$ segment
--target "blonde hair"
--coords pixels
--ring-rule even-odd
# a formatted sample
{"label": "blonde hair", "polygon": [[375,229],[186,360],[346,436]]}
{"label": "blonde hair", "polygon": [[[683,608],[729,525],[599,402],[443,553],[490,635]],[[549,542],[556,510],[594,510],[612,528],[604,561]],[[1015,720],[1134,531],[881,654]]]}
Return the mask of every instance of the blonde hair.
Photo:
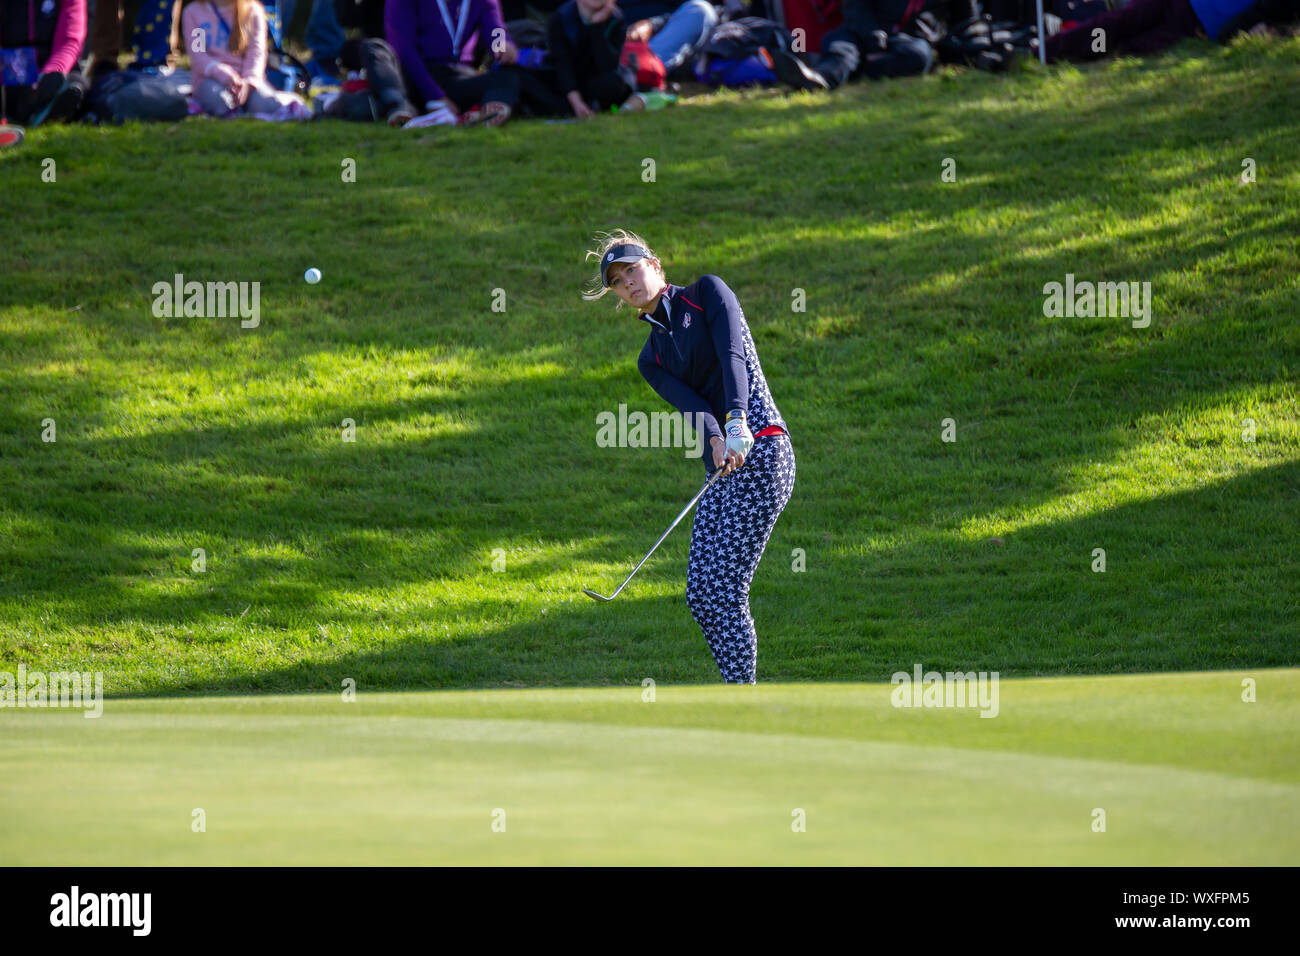
{"label": "blonde hair", "polygon": [[[637,244],[646,249],[651,258],[658,260],[657,256],[647,243],[634,233],[620,228],[607,232],[599,232],[593,237],[597,247],[586,251],[585,260],[596,259],[599,265],[603,260],[604,255],[612,248],[621,244]],[[598,267],[592,289],[581,294],[584,300],[593,301],[602,297],[611,290],[602,283],[602,270]],[[661,262],[658,268],[660,276],[666,279]],[[617,307],[622,308],[624,303],[620,300]]]}

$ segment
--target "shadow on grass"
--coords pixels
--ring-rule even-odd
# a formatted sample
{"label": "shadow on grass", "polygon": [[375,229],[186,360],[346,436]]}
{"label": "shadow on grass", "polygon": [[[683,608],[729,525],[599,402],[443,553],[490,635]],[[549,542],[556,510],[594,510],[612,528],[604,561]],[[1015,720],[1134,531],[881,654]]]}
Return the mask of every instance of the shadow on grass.
{"label": "shadow on grass", "polygon": [[[928,668],[997,671],[1005,676],[1220,669],[1293,665],[1300,661],[1295,639],[1300,610],[1300,559],[1277,543],[1300,538],[1300,463],[1289,463],[1219,484],[1011,533],[1000,541],[961,541],[945,536],[863,554],[807,543],[807,571],[792,574],[786,556],[797,538],[779,523],[754,586],[752,606],[760,637],[761,680],[880,681],[919,662]],[[346,677],[368,690],[610,685],[717,682],[717,673],[681,594],[684,543],[678,541],[615,602],[597,605],[573,591],[552,600],[528,599],[523,583],[556,570],[550,561],[516,574],[482,577],[501,580],[501,598],[452,600],[415,607],[407,597],[382,638],[359,650],[354,642],[288,645],[295,661],[266,660],[215,680],[185,676],[191,640],[179,641],[174,679],[145,693],[192,694],[337,690]],[[309,565],[294,578],[245,587],[244,599],[277,602],[298,594],[307,617],[326,634],[380,633],[382,616],[330,603],[312,606]],[[277,632],[265,618],[224,639],[232,644]],[[167,601],[130,607],[130,613],[169,621]],[[1270,544],[1276,563],[1258,561],[1262,541]],[[1096,548],[1105,548],[1105,572],[1096,572]],[[641,596],[667,585],[670,596]],[[114,667],[110,654],[95,666]]]}
{"label": "shadow on grass", "polygon": [[[1072,491],[1078,467],[1119,458],[1150,440],[1142,419],[1231,401],[1240,391],[1287,384],[1299,212],[1260,189],[1236,221],[1198,214],[1128,231],[1114,208],[1145,216],[1223,172],[1198,152],[1206,137],[1276,148],[1300,126],[1283,90],[1216,61],[1179,67],[1219,86],[1165,102],[1159,89],[1106,82],[1069,112],[986,100],[992,85],[916,86],[918,109],[901,108],[870,88],[788,117],[769,99],[754,116],[797,122],[692,124],[686,115],[663,117],[659,142],[637,125],[546,136],[546,143],[588,142],[590,165],[528,145],[527,130],[417,154],[382,130],[293,131],[178,129],[175,142],[214,150],[176,168],[185,184],[222,183],[187,210],[134,217],[150,188],[129,178],[157,161],[138,131],[67,179],[68,193],[20,193],[17,203],[51,231],[17,236],[9,252],[18,279],[0,291],[5,310],[86,299],[81,311],[0,326],[0,349],[20,360],[1,373],[0,477],[22,492],[3,506],[25,532],[7,541],[0,597],[13,608],[12,629],[66,629],[212,627],[214,647],[248,626],[301,662],[257,662],[242,673],[196,683],[179,676],[154,691],[334,688],[342,676],[385,687],[716,680],[716,673],[681,598],[623,598],[607,608],[543,598],[595,572],[617,582],[697,486],[701,470],[678,453],[596,449],[594,414],[623,402],[659,409],[632,367],[644,332],[630,315],[577,302],[583,241],[593,228],[627,221],[671,250],[670,279],[717,271],[742,294],[777,401],[792,426],[800,477],[754,589],[762,679],[881,679],[916,662],[1028,674],[1294,663],[1295,574],[1281,575],[1295,537],[1295,465],[1275,465],[1225,483],[1006,535],[1003,546],[965,543],[955,529],[991,513],[1032,512]],[[542,348],[563,373],[549,381],[522,376],[498,386],[415,381],[403,401],[322,395],[317,416],[286,413],[273,423],[158,428],[124,438],[109,433],[128,391],[108,381],[114,362],[159,379],[199,363],[301,388],[306,359],[349,351],[381,364],[406,351],[533,362]],[[254,340],[231,324],[153,320],[147,290],[176,271],[200,278],[267,278],[267,323]],[[1093,279],[1157,279],[1154,325],[1042,318],[1042,284],[1069,272]],[[320,625],[365,631],[375,613],[351,604],[393,590],[403,602],[378,650],[302,638]],[[428,415],[456,417],[466,427],[409,440],[368,437]],[[643,580],[654,587],[680,586],[685,542],[677,540]],[[938,160],[951,153],[979,184],[942,188]],[[33,446],[34,422],[71,418],[56,446]],[[363,157],[357,190],[337,181],[339,151]],[[1224,332],[1242,305],[1261,314],[1252,339]],[[192,547],[209,548],[209,578],[187,580]],[[964,445],[938,443],[939,420],[957,416]],[[809,292],[810,313],[792,315],[785,281]],[[330,280],[311,292],[296,277],[316,263]],[[344,415],[367,437],[356,447],[337,440]],[[1105,576],[1086,571],[1093,545],[1112,556]],[[1208,523],[1216,508],[1234,514],[1240,537]],[[660,159],[655,188],[638,180],[648,152]],[[500,188],[480,189],[483,163],[499,162]],[[1249,268],[1205,265],[1250,248]],[[809,552],[806,576],[788,571],[793,547]],[[905,542],[892,552],[872,549],[887,528]],[[496,287],[509,291],[509,313],[489,312]],[[1184,157],[1174,169],[1147,158],[1155,149]],[[1078,232],[1108,223],[1124,241]],[[984,209],[1017,228],[980,227]],[[500,548],[512,572],[489,571]],[[1129,70],[1140,81],[1162,67]]]}

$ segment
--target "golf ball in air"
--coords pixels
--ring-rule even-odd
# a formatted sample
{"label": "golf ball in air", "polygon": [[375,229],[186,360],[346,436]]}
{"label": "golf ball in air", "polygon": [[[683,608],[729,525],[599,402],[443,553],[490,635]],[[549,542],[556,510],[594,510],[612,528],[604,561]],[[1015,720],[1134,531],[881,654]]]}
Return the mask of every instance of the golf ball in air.
{"label": "golf ball in air", "polygon": [[304,277],[307,282],[311,284],[318,283],[321,279],[321,273],[319,269],[313,267],[308,269],[305,274]]}

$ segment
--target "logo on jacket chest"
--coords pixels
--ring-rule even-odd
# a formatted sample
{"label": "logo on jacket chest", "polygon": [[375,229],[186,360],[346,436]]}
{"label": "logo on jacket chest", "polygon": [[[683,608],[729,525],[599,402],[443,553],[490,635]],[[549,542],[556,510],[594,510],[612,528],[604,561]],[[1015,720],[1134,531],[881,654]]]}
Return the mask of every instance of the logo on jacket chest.
{"label": "logo on jacket chest", "polygon": [[682,329],[688,329],[692,322],[692,314],[688,312],[684,314],[682,321]]}

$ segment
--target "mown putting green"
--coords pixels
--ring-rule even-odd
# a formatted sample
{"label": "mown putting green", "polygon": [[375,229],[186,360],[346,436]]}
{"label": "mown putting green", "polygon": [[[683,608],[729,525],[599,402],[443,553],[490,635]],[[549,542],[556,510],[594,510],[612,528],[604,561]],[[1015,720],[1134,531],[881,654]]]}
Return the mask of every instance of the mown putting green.
{"label": "mown putting green", "polygon": [[[889,684],[761,685],[754,687],[657,687],[650,702],[642,688],[400,693],[301,696],[108,700],[98,721],[71,710],[0,710],[0,864],[92,864],[870,864],[1295,865],[1300,851],[1300,669],[1166,675],[1001,680],[998,717],[985,720],[976,709],[894,708]],[[1244,679],[1254,680],[1255,702],[1242,701]],[[206,830],[193,831],[194,810],[202,808]],[[1105,811],[1105,832],[1094,831],[1097,809]],[[801,809],[806,830],[794,830]]]}

